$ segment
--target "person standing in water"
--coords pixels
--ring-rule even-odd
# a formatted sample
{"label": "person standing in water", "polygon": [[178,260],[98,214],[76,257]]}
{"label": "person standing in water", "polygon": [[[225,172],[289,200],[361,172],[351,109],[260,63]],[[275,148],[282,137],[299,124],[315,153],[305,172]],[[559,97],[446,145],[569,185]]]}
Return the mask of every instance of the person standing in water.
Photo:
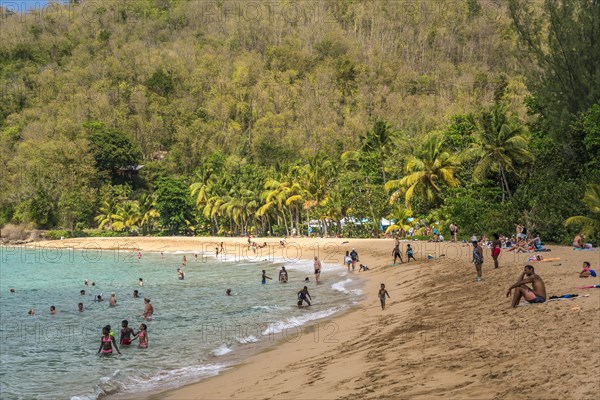
{"label": "person standing in water", "polygon": [[352,260],[349,254],[349,251],[346,251],[346,253],[344,257],[344,263],[347,267],[347,272],[350,272],[351,264],[352,264]]}
{"label": "person standing in water", "polygon": [[103,335],[102,335],[100,343],[100,347],[97,353],[103,352],[102,353],[103,356],[107,356],[112,354],[113,350],[112,351],[113,346],[120,355],[121,353],[117,345],[114,337],[110,335],[110,330],[108,327],[104,327],[102,331]]}
{"label": "person standing in water", "polygon": [[385,308],[385,304],[386,296],[389,298],[390,298],[389,294],[385,288],[385,284],[382,283],[379,290],[378,295],[381,305],[382,310],[386,309]]}
{"label": "person standing in water", "polygon": [[115,307],[117,306],[116,299],[116,295],[113,291],[109,300],[109,306],[111,307]]}
{"label": "person standing in water", "polygon": [[266,275],[266,271],[264,270],[262,270],[262,283],[263,285],[267,283],[266,282],[267,279],[272,280],[272,278],[271,278]]}
{"label": "person standing in water", "polygon": [[181,268],[179,268],[177,269],[178,275],[179,280],[184,280],[185,276],[185,274]]}
{"label": "person standing in water", "polygon": [[315,256],[314,259],[314,273],[317,285],[318,284],[320,283],[321,264],[321,263],[317,256]]}
{"label": "person standing in water", "polygon": [[149,298],[145,298],[144,300],[145,304],[145,308],[143,314],[140,316],[143,316],[145,320],[151,320],[154,312],[153,306],[154,305],[150,304],[150,300]]}
{"label": "person standing in water", "polygon": [[142,323],[140,325],[138,333],[136,334],[132,340],[139,339],[139,348],[147,348],[149,343],[147,332],[147,328],[146,324]]}
{"label": "person standing in water", "polygon": [[184,267],[185,269],[187,262],[187,260],[185,254],[182,258],[182,267]]}
{"label": "person standing in water", "polygon": [[298,292],[297,297],[298,295],[298,304],[297,302],[298,307],[302,307],[304,301],[305,302],[306,302],[308,306],[312,305],[308,299],[312,300],[312,298],[308,291],[308,289],[306,285],[302,290]]}
{"label": "person standing in water", "polygon": [[144,286],[143,278],[139,278],[138,283],[139,286],[142,287]]}
{"label": "person standing in water", "polygon": [[122,346],[125,345],[130,345],[132,341],[131,336],[135,336],[135,334],[132,328],[128,327],[128,321],[123,319],[122,323],[122,327],[120,333],[120,343]]}
{"label": "person standing in water", "polygon": [[287,283],[288,279],[288,273],[284,266],[282,266],[282,268],[279,273],[279,282],[283,283]]}

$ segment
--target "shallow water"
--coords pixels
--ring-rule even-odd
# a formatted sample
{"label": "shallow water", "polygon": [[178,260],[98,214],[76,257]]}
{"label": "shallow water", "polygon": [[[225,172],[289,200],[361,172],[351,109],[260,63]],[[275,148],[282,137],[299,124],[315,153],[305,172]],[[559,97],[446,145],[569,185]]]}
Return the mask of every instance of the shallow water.
{"label": "shallow water", "polygon": [[[293,340],[302,332],[300,326],[343,310],[357,302],[361,294],[358,281],[340,265],[323,265],[322,285],[315,285],[312,273],[312,262],[295,260],[251,261],[245,258],[220,260],[209,254],[199,255],[196,261],[191,251],[160,254],[144,253],[139,261],[133,253],[92,250],[40,250],[0,247],[0,391],[2,399],[32,399],[93,398],[112,393],[131,393],[178,387],[218,373],[264,345],[284,339]],[[100,358],[97,354],[103,325],[110,324],[118,340],[121,321],[127,319],[136,332],[142,320],[143,297],[149,297],[155,309],[154,319],[148,322],[149,349],[140,349],[135,345],[122,349],[122,354]],[[302,288],[305,276],[310,276],[309,290],[314,299],[312,307],[299,309],[296,305],[296,292]],[[187,257],[186,278],[179,281],[176,271],[184,253]],[[289,271],[289,284],[277,283],[278,271],[284,264]],[[116,293],[117,307],[110,308],[108,301],[111,291]],[[261,284],[261,269],[274,280]],[[84,279],[96,282],[96,287],[83,287]],[[56,305],[59,314],[49,315],[49,305]],[[94,302],[94,296],[101,293],[106,301]],[[84,303],[85,312],[77,312],[78,302]],[[132,296],[134,288],[140,291],[140,299]],[[37,311],[34,317],[26,313],[31,307]],[[226,288],[231,288],[234,296],[225,296]],[[144,287],[137,286],[140,276],[144,281]],[[78,294],[81,289],[86,289],[86,296]]]}

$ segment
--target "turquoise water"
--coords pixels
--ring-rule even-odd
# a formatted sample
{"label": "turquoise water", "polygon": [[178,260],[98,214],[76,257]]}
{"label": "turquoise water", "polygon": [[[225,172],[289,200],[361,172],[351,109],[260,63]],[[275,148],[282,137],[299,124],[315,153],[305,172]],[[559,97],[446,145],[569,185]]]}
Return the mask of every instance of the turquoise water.
{"label": "turquoise water", "polygon": [[[349,307],[360,298],[359,282],[340,265],[323,264],[322,285],[314,284],[311,261],[276,260],[251,262],[243,259],[217,260],[213,255],[200,255],[195,262],[193,252],[187,252],[186,279],[178,280],[176,269],[181,266],[182,252],[160,254],[144,253],[140,261],[132,253],[92,250],[40,250],[0,247],[0,394],[3,399],[93,399],[107,394],[136,393],[178,387],[219,373],[266,345],[283,339],[296,340],[305,325]],[[148,322],[149,349],[140,349],[135,345],[121,349],[123,355],[97,356],[103,326],[110,324],[118,340],[121,321],[127,319],[136,332],[143,321],[144,297],[150,298],[155,310],[154,319]],[[305,276],[310,276],[309,290],[314,299],[312,308],[296,308],[296,292],[302,288]],[[283,264],[289,271],[289,284],[277,283],[278,271]],[[110,308],[108,302],[111,292],[116,292],[117,307]],[[261,285],[261,269],[274,280]],[[84,278],[96,282],[96,287],[84,287]],[[51,316],[48,308],[54,304],[59,312]],[[101,293],[106,301],[94,302],[94,296]],[[85,312],[77,312],[78,302],[84,303]],[[139,289],[141,298],[133,298],[133,289]],[[225,296],[226,288],[231,288],[234,296]],[[144,287],[137,286],[139,277],[144,279]],[[37,312],[33,317],[27,314],[31,307]],[[80,295],[80,289],[86,289],[86,295]]]}

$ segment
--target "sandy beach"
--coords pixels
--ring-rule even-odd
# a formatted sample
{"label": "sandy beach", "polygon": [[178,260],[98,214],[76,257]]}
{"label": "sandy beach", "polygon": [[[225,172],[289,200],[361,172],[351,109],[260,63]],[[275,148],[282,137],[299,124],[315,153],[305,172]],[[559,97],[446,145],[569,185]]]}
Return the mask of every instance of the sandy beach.
{"label": "sandy beach", "polygon": [[[560,260],[532,263],[546,284],[548,296],[577,292],[578,298],[510,308],[510,300],[505,296],[507,288],[515,282],[531,254],[515,254],[503,251],[500,257],[500,269],[494,269],[489,250],[485,249],[483,282],[476,284],[474,267],[470,262],[470,248],[460,244],[412,242],[417,262],[392,266],[393,240],[363,239],[288,239],[287,258],[307,258],[317,255],[326,263],[342,263],[344,251],[354,248],[359,252],[361,262],[369,266],[370,271],[354,273],[365,280],[365,299],[357,308],[340,316],[318,322],[289,333],[287,339],[220,375],[173,391],[137,398],[204,399],[274,399],[477,398],[548,398],[595,399],[600,389],[600,289],[583,290],[576,287],[600,283],[598,278],[580,279],[578,275],[583,261],[589,261],[597,271],[600,264],[599,251],[574,251],[569,247],[549,246],[552,250],[542,256]],[[224,242],[232,255],[244,256],[245,238],[95,238],[66,240],[57,243],[63,246],[126,250],[132,254],[142,251],[188,251],[213,250],[217,243]],[[377,296],[380,283],[385,283],[391,297],[385,310],[381,310]],[[257,239],[258,243],[267,242],[271,253],[279,258],[283,253],[276,238]],[[322,279],[327,280],[326,268]]]}

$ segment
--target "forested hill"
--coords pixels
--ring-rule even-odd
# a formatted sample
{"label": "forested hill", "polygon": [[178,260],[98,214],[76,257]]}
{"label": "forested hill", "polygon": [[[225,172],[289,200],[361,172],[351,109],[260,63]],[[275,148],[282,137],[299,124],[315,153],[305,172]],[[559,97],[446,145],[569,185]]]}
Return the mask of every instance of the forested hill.
{"label": "forested hill", "polygon": [[[550,104],[559,88],[541,87],[535,79],[557,66],[539,61],[553,44],[551,28],[544,38],[552,7],[537,3],[472,0],[433,1],[269,1],[81,0],[25,13],[3,8],[0,30],[0,169],[0,224],[11,222],[46,228],[100,228],[126,232],[237,233],[306,227],[307,219],[321,220],[330,229],[340,229],[339,220],[346,216],[374,220],[403,211],[446,224],[451,217],[465,224],[475,215],[457,215],[459,209],[498,203],[497,212],[506,216],[494,226],[477,226],[481,230],[505,228],[513,217],[541,228],[551,216],[556,238],[565,234],[566,203],[558,205],[554,216],[539,210],[543,197],[532,202],[530,192],[519,197],[519,188],[555,178],[571,185],[553,200],[578,201],[599,164],[593,162],[595,140],[593,105],[598,101],[598,74],[590,70],[579,79],[595,79],[579,97],[576,109],[558,109]],[[510,163],[485,156],[485,124],[509,127],[516,137]],[[446,166],[424,186],[401,180],[417,172],[413,160],[444,158]],[[598,13],[594,2],[581,0],[557,2],[558,18],[566,24],[582,22],[568,19]],[[581,153],[588,155],[574,176],[566,175],[547,159],[561,157],[568,160]],[[566,129],[578,129],[563,142],[552,128],[557,118],[567,121]],[[597,51],[597,45],[574,34],[575,50]],[[597,29],[599,19],[592,19],[581,29]],[[550,195],[537,186],[535,196]],[[361,187],[350,197],[348,187]],[[138,173],[127,168],[144,164]],[[532,178],[532,170],[548,175]],[[542,55],[534,47],[539,40]],[[268,198],[267,189],[278,194]]]}

